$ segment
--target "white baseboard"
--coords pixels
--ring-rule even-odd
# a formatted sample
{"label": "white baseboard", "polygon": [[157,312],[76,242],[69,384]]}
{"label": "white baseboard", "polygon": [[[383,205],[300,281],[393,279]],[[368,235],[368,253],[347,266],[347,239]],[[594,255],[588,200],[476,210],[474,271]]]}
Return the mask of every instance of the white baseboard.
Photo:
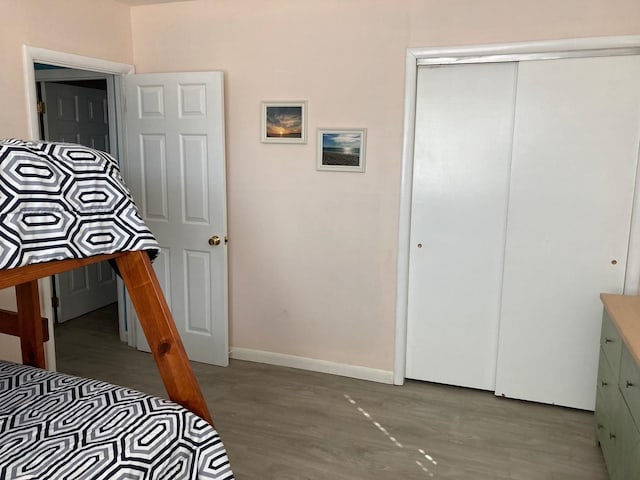
{"label": "white baseboard", "polygon": [[393,371],[389,371],[328,361],[271,352],[250,349],[233,347],[230,353],[230,358],[235,359],[301,369],[306,370],[337,375],[389,384],[393,384]]}

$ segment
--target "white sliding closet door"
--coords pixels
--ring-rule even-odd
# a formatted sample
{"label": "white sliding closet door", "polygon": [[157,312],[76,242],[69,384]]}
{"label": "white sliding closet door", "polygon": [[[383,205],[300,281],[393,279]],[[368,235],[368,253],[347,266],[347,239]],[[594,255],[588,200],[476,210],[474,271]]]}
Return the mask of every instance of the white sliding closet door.
{"label": "white sliding closet door", "polygon": [[640,57],[625,56],[521,62],[519,68],[512,166],[496,386],[497,395],[587,409],[594,408],[599,333],[602,307],[598,297],[601,292],[621,293],[623,288],[638,154],[640,123]]}
{"label": "white sliding closet door", "polygon": [[511,63],[421,67],[418,72],[417,108],[413,181],[406,376],[410,378],[491,390],[495,387],[495,371],[509,173],[517,64]]}

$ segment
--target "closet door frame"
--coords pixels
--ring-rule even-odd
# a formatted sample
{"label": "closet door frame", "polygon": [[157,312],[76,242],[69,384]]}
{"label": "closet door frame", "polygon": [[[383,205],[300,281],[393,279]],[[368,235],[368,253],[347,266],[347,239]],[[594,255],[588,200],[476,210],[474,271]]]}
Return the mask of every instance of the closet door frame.
{"label": "closet door frame", "polygon": [[[417,77],[418,67],[425,65],[445,65],[496,62],[506,62],[603,56],[640,55],[640,35],[628,36],[601,37],[547,41],[494,44],[470,46],[430,48],[407,48],[405,71],[405,98],[401,182],[399,216],[396,295],[396,324],[394,374],[394,384],[402,385],[405,379],[409,277],[411,208],[412,199],[415,117],[416,113]],[[637,191],[637,187],[640,183],[640,175],[636,172],[636,192],[633,203],[629,244],[624,289],[625,294],[638,294],[640,286],[640,196]]]}

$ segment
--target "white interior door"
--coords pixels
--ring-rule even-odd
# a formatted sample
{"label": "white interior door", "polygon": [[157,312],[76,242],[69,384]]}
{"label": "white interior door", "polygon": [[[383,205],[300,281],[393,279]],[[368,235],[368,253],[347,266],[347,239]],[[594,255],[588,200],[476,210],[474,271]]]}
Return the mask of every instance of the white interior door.
{"label": "white interior door", "polygon": [[[103,151],[109,152],[109,121],[107,111],[107,90],[103,90],[53,82],[40,82],[45,111],[43,116],[44,140],[80,144]],[[59,302],[57,318],[61,323],[117,301],[116,277],[108,263],[103,262],[56,275],[56,291]]]}
{"label": "white interior door", "polygon": [[81,144],[96,149],[109,152],[109,125],[108,116],[106,82],[104,90],[54,82],[41,82],[42,97],[46,107],[46,114],[43,119],[46,140]]}
{"label": "white interior door", "polygon": [[491,390],[495,387],[495,370],[504,248],[517,65],[513,63],[420,67],[418,73],[410,255],[406,377]]}
{"label": "white interior door", "polygon": [[602,307],[598,297],[601,292],[621,293],[623,289],[638,152],[640,125],[640,58],[635,56],[521,62],[519,72],[504,277],[496,392],[511,397],[588,409],[594,408],[599,335]]}
{"label": "white interior door", "polygon": [[[153,264],[190,359],[218,365],[228,365],[227,295],[226,199],[223,94],[223,74],[218,72],[131,75],[126,78],[127,111],[126,116],[127,138],[127,180],[144,219],[160,243],[161,253]],[[148,350],[148,346],[136,320],[138,327],[137,340],[138,348]],[[216,235],[221,243],[214,245],[208,243]]]}

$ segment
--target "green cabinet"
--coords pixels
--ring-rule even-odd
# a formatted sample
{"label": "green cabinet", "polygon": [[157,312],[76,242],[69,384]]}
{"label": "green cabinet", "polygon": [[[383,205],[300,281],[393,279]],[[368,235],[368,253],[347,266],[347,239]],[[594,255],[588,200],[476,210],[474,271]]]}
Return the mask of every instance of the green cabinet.
{"label": "green cabinet", "polygon": [[603,316],[602,333],[600,341],[600,356],[597,383],[595,420],[597,442],[600,444],[611,480],[640,480],[640,367],[629,349],[634,348],[625,343],[626,336],[619,330],[619,326],[611,317],[607,310],[605,301],[605,310]]}

